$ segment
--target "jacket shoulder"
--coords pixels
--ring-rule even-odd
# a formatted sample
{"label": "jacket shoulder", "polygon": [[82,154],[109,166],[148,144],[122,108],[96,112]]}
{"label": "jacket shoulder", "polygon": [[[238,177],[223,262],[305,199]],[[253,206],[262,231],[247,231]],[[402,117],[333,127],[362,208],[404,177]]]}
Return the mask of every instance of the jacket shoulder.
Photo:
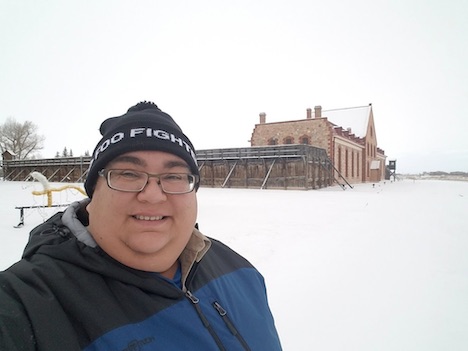
{"label": "jacket shoulder", "polygon": [[232,267],[233,269],[246,268],[254,268],[252,264],[244,257],[235,251],[227,245],[216,239],[210,238],[212,245],[207,255],[209,260],[213,260],[220,264],[225,266],[225,268]]}
{"label": "jacket shoulder", "polygon": [[27,244],[23,254],[23,258],[27,258],[32,256],[41,246],[46,245],[51,245],[60,243],[72,237],[71,231],[63,224],[62,219],[63,212],[58,212],[51,217],[43,223],[34,228],[30,233],[28,244]]}
{"label": "jacket shoulder", "polygon": [[[229,275],[233,277],[238,277],[241,271],[249,271],[248,276],[258,282],[263,281],[263,277],[249,261],[225,244],[218,240],[210,238],[211,246],[200,262],[198,262],[192,270],[187,280],[190,282],[190,288],[196,290],[207,284],[209,284],[213,281]],[[191,279],[196,275],[197,279]]]}

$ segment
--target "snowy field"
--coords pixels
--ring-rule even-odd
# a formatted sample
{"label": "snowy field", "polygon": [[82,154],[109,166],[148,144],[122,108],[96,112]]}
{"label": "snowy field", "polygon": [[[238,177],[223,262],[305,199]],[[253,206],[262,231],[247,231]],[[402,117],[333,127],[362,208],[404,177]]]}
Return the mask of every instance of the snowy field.
{"label": "snowy field", "polygon": [[[312,191],[224,189],[201,188],[198,193],[199,203],[199,225],[202,232],[223,241],[248,258],[266,277],[270,303],[285,351],[292,351],[387,351],[448,351],[468,351],[468,182],[417,180],[403,180],[395,183],[361,184],[345,191],[338,187]],[[42,190],[40,183],[0,182],[1,200],[1,242],[0,269],[4,269],[19,259],[31,229],[55,212],[57,208],[25,210],[25,227],[17,229],[13,228],[19,221],[19,211],[14,206],[46,204],[46,197],[33,195],[32,190]],[[84,196],[75,190],[66,190],[53,195],[53,203],[68,203]]]}

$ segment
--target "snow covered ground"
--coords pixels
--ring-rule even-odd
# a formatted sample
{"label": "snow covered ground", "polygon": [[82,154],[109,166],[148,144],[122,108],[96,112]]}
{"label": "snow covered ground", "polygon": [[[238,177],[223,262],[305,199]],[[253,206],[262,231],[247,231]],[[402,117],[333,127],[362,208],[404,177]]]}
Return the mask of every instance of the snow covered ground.
{"label": "snow covered ground", "polygon": [[[387,351],[444,350],[459,351],[468,349],[468,182],[417,180],[404,180],[393,183],[361,184],[344,192],[339,186],[313,191],[224,189],[200,188],[199,193],[199,227],[206,234],[220,239],[245,256],[262,272],[266,279],[270,303],[285,350],[300,351],[318,350],[323,351]],[[25,210],[25,227],[18,229],[12,228],[20,221],[17,206],[46,204],[45,196],[32,195],[32,190],[42,190],[40,183],[6,182],[0,183],[0,223],[0,269],[4,269],[19,259],[30,230],[58,209]],[[68,203],[83,196],[74,189],[53,194],[54,203]]]}

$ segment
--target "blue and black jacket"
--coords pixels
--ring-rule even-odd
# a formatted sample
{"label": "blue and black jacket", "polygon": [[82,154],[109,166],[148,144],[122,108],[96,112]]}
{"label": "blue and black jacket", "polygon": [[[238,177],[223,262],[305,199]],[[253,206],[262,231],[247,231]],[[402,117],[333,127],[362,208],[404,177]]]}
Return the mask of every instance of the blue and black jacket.
{"label": "blue and black jacket", "polygon": [[[195,229],[192,236],[194,242],[205,240],[211,243],[191,258],[182,277],[181,287],[154,273],[135,270],[125,266],[114,260],[98,247],[78,238],[83,234],[64,224],[63,213],[58,213],[33,230],[21,261],[0,274],[0,350],[72,351],[77,350],[93,351],[198,350],[254,350],[269,351],[282,350],[268,304],[263,277],[250,263],[217,240],[208,239]],[[76,213],[76,218],[80,218],[78,205],[65,211]]]}

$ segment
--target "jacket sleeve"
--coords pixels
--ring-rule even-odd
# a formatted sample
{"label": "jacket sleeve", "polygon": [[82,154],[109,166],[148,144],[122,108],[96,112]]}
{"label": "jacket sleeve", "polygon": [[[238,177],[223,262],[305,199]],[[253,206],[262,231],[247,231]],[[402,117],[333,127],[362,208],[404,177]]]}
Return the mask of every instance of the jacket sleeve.
{"label": "jacket sleeve", "polygon": [[36,350],[34,337],[30,323],[24,308],[21,303],[14,298],[8,291],[7,286],[0,278],[0,350],[11,351],[32,351]]}

